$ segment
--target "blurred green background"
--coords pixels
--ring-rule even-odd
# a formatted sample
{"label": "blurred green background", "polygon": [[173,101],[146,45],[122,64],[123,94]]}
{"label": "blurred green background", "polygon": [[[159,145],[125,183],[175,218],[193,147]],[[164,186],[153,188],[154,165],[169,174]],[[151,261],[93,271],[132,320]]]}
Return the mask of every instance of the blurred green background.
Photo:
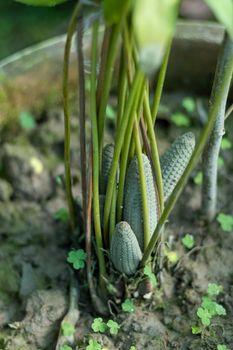
{"label": "blurred green background", "polygon": [[18,3],[12,0],[0,0],[0,59],[2,59],[17,51],[46,39],[66,32],[68,21],[75,3],[75,1],[71,0],[58,6],[51,8],[32,7]]}

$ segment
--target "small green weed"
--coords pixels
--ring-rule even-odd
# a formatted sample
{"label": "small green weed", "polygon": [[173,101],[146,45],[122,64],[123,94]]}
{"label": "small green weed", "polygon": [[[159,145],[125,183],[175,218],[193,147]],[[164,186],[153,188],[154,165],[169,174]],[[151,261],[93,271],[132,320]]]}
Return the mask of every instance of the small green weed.
{"label": "small green weed", "polygon": [[191,327],[192,331],[192,334],[196,335],[197,334],[201,334],[202,332],[202,328],[198,326],[193,326]]}
{"label": "small green weed", "polygon": [[27,131],[30,131],[36,128],[36,123],[34,117],[31,113],[26,111],[22,111],[19,116],[20,125],[22,128],[23,129]]}
{"label": "small green weed", "polygon": [[89,342],[88,347],[87,345],[86,350],[102,350],[102,348],[100,344],[95,340],[94,339],[90,339]]}
{"label": "small green weed", "polygon": [[147,276],[155,288],[157,285],[158,284],[157,279],[151,268],[151,266],[147,265],[144,268],[144,275]]}
{"label": "small green weed", "polygon": [[223,213],[219,213],[218,217],[217,215],[217,220],[220,224],[223,231],[228,232],[232,231],[233,229],[233,217],[232,215],[228,215]]}
{"label": "small green weed", "polygon": [[65,344],[66,345],[62,345],[59,349],[60,350],[73,350],[72,347],[69,346]]}
{"label": "small green weed", "polygon": [[201,185],[203,181],[203,175],[202,171],[198,171],[194,178],[194,183],[197,185]]}
{"label": "small green weed", "polygon": [[190,122],[189,117],[184,114],[180,112],[176,112],[171,115],[171,121],[177,126],[189,127],[191,123]]}
{"label": "small green weed", "polygon": [[95,318],[91,326],[94,332],[98,332],[103,333],[106,331],[107,327],[105,323],[102,318]]}
{"label": "small green weed", "polygon": [[218,345],[217,346],[217,350],[229,350],[231,349],[226,346],[227,345],[220,344]]}
{"label": "small green weed", "polygon": [[223,286],[221,285],[219,285],[215,283],[209,283],[208,286],[207,292],[209,296],[214,296],[218,295],[223,292]]}
{"label": "small green weed", "polygon": [[191,97],[185,97],[182,101],[182,106],[187,112],[192,113],[195,111],[196,105],[195,100]]}
{"label": "small green weed", "polygon": [[107,325],[109,329],[111,335],[114,335],[118,334],[119,328],[120,330],[120,325],[116,322],[112,320],[109,320],[107,323]]}
{"label": "small green weed", "polygon": [[126,299],[121,305],[122,306],[122,310],[125,312],[132,313],[135,311],[135,307],[133,302],[134,301],[130,299]]}
{"label": "small green weed", "polygon": [[54,219],[57,220],[64,222],[67,222],[69,219],[69,214],[67,209],[65,208],[61,208],[55,212],[54,215]]}
{"label": "small green weed", "polygon": [[195,243],[194,241],[194,237],[190,234],[186,234],[182,239],[182,242],[185,247],[189,249],[192,249]]}
{"label": "small green weed", "polygon": [[232,143],[228,138],[224,137],[222,139],[221,145],[221,149],[223,150],[227,150],[232,148]]}
{"label": "small green weed", "polygon": [[131,346],[129,350],[137,350],[135,346]]}
{"label": "small green weed", "polygon": [[73,335],[75,331],[75,328],[71,323],[65,322],[63,323],[62,324],[62,329],[63,335],[68,337],[69,336]]}
{"label": "small green weed", "polygon": [[79,269],[84,268],[87,255],[84,251],[83,249],[77,249],[79,250],[74,250],[69,252],[68,254],[67,261],[73,265],[73,268],[78,270]]}

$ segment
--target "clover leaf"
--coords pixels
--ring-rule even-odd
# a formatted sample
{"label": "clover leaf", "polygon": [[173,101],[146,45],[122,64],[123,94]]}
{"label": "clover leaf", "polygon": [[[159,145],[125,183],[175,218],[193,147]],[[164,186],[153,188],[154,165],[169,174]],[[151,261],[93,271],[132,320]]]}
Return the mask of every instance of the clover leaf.
{"label": "clover leaf", "polygon": [[78,270],[79,269],[84,268],[87,255],[84,251],[83,249],[77,249],[79,250],[74,250],[69,252],[67,259],[67,261],[73,265],[73,268]]}
{"label": "clover leaf", "polygon": [[126,299],[122,304],[121,307],[122,305],[122,310],[126,312],[131,313],[135,311],[135,307],[133,302],[134,301],[130,299]]}
{"label": "clover leaf", "polygon": [[118,334],[119,328],[120,330],[120,325],[116,322],[112,320],[110,320],[107,322],[107,326],[109,327],[110,334],[114,335]]}
{"label": "clover leaf", "polygon": [[219,295],[223,290],[223,286],[221,285],[219,285],[215,283],[210,283],[209,282],[207,291],[208,295],[212,296]]}
{"label": "clover leaf", "polygon": [[217,344],[217,350],[230,350],[227,346],[223,344],[219,344],[218,346]]}
{"label": "clover leaf", "polygon": [[86,348],[86,350],[102,350],[101,346],[96,340],[90,339],[89,342],[89,344]]}
{"label": "clover leaf", "polygon": [[59,349],[60,350],[73,350],[71,347],[65,344],[66,345],[62,345]]}
{"label": "clover leaf", "polygon": [[103,333],[106,331],[107,327],[105,323],[104,323],[102,318],[95,318],[91,326],[94,332],[98,332]]}
{"label": "clover leaf", "polygon": [[223,231],[228,232],[232,231],[233,229],[233,217],[232,215],[228,215],[223,213],[221,213],[217,216],[217,220],[220,224]]}
{"label": "clover leaf", "polygon": [[197,315],[201,320],[202,324],[205,326],[209,326],[211,322],[210,323],[211,317],[211,315],[207,309],[200,307],[199,307],[197,311]]}
{"label": "clover leaf", "polygon": [[192,235],[188,234],[187,234],[182,238],[182,242],[185,247],[189,249],[192,249],[194,245],[194,237]]}
{"label": "clover leaf", "polygon": [[74,328],[73,324],[67,322],[63,322],[65,323],[62,323],[62,327],[63,335],[65,336],[69,336],[73,335],[75,331],[75,326]]}
{"label": "clover leaf", "polygon": [[197,326],[193,326],[191,327],[192,331],[192,334],[200,334],[202,331],[201,327]]}

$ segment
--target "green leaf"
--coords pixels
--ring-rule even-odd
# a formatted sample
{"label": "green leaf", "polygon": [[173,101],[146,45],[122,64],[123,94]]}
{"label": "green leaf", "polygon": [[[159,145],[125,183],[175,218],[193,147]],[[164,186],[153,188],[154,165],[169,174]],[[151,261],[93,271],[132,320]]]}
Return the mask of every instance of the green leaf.
{"label": "green leaf", "polygon": [[118,334],[119,328],[120,330],[120,325],[116,322],[112,320],[109,320],[107,323],[108,328],[109,326],[110,334],[114,335]]}
{"label": "green leaf", "polygon": [[102,4],[105,20],[108,26],[118,22],[120,19],[124,10],[125,2],[127,0],[102,0]]}
{"label": "green leaf", "polygon": [[226,346],[227,345],[222,344],[218,344],[220,345],[217,345],[217,350],[229,350],[231,349]]}
{"label": "green leaf", "polygon": [[201,327],[197,326],[193,326],[191,327],[192,331],[192,335],[193,334],[197,335],[195,334],[201,334],[202,332],[202,331]]}
{"label": "green leaf", "polygon": [[192,235],[188,234],[187,234],[182,238],[182,242],[185,247],[189,249],[192,249],[194,245],[194,237]]}
{"label": "green leaf", "polygon": [[139,48],[139,59],[141,66],[145,73],[149,74],[158,69],[162,61],[165,50],[174,32],[177,14],[179,0],[136,0],[132,3],[134,4],[133,13],[133,28]]}
{"label": "green leaf", "polygon": [[131,346],[129,350],[137,350],[135,346]]}
{"label": "green leaf", "polygon": [[190,121],[188,117],[184,114],[180,112],[176,112],[171,115],[171,120],[175,125],[180,126],[189,127],[190,125]]}
{"label": "green leaf", "polygon": [[193,98],[189,97],[185,97],[182,101],[182,106],[187,112],[192,113],[194,112],[196,107],[195,100]]}
{"label": "green leaf", "polygon": [[59,220],[63,222],[67,222],[69,219],[69,214],[66,208],[61,208],[54,213],[54,218],[55,220]]}
{"label": "green leaf", "polygon": [[74,250],[69,252],[67,259],[68,262],[72,264],[74,269],[79,269],[84,268],[87,255],[84,251],[83,249],[77,249],[79,250]]}
{"label": "green leaf", "polygon": [[30,131],[36,128],[36,123],[34,117],[31,113],[24,111],[20,113],[19,118],[21,128],[27,131]]}
{"label": "green leaf", "polygon": [[70,346],[66,345],[62,345],[59,349],[60,350],[73,350]]}
{"label": "green leaf", "polygon": [[213,300],[208,297],[206,297],[206,296],[202,298],[202,300],[201,307],[206,310],[208,311],[211,316],[211,317],[216,315],[216,304]]}
{"label": "green leaf", "polygon": [[226,137],[223,137],[221,143],[221,149],[223,150],[227,150],[232,148],[232,144],[230,140]]}
{"label": "green leaf", "polygon": [[121,307],[122,305],[122,310],[126,312],[131,313],[135,311],[135,307],[133,302],[134,301],[130,299],[126,299],[122,304]]}
{"label": "green leaf", "polygon": [[215,303],[215,307],[216,313],[218,316],[225,316],[226,314],[226,309],[221,305],[217,303]]}
{"label": "green leaf", "polygon": [[233,41],[233,4],[232,0],[205,0],[205,1],[216,17],[220,23],[224,25],[229,35],[230,35]]}
{"label": "green leaf", "polygon": [[62,3],[68,1],[66,0],[14,0],[17,2],[22,3],[27,5],[49,7],[55,6]]}
{"label": "green leaf", "polygon": [[221,285],[219,285],[215,283],[209,283],[208,286],[207,291],[208,295],[213,296],[219,295],[222,291],[223,293],[223,286]]}
{"label": "green leaf", "polygon": [[197,311],[197,315],[201,320],[201,321],[204,326],[208,326],[210,325],[211,315],[208,310],[201,307],[199,307]]}
{"label": "green leaf", "polygon": [[218,168],[222,168],[224,164],[224,159],[223,158],[219,156],[217,162]]}
{"label": "green leaf", "polygon": [[152,270],[150,265],[146,265],[144,268],[144,275],[148,276],[149,280],[150,280],[154,287],[156,287],[158,283],[157,280],[156,276],[155,275]]}
{"label": "green leaf", "polygon": [[86,350],[100,350],[102,349],[101,346],[96,340],[90,339],[89,342],[89,344],[86,348]]}
{"label": "green leaf", "polygon": [[98,332],[103,333],[106,331],[107,327],[105,323],[104,323],[102,318],[95,318],[91,326],[94,332]]}
{"label": "green leaf", "polygon": [[106,110],[106,115],[107,119],[112,120],[112,121],[116,120],[116,112],[111,105],[108,104]]}
{"label": "green leaf", "polygon": [[198,185],[201,185],[203,181],[203,175],[202,171],[198,171],[194,178],[194,183]]}
{"label": "green leaf", "polygon": [[62,323],[62,329],[63,335],[68,337],[69,336],[73,335],[75,332],[75,328],[73,324],[67,322],[63,322],[65,323]]}
{"label": "green leaf", "polygon": [[220,224],[223,231],[227,232],[231,232],[233,229],[233,217],[232,215],[228,215],[223,213],[221,213],[217,216],[217,220]]}

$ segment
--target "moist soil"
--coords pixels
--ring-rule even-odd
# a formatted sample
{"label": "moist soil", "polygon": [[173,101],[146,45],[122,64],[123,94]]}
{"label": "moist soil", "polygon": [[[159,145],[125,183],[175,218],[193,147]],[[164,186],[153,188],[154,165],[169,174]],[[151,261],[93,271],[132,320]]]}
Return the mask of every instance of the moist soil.
{"label": "moist soil", "polygon": [[[63,154],[63,114],[60,108],[52,108],[36,115],[36,127],[32,130],[24,130],[19,126],[10,131],[2,132],[0,156],[0,237],[1,241],[0,258],[0,350],[51,350],[55,349],[59,333],[60,324],[69,307],[69,288],[72,275],[70,267],[66,261],[67,254],[72,248],[84,246],[84,236],[78,227],[72,235],[65,213],[57,215],[59,209],[66,208],[64,185]],[[187,349],[217,349],[217,344],[224,344],[233,350],[233,232],[224,232],[216,220],[208,226],[203,219],[200,211],[201,195],[201,187],[193,183],[198,168],[192,175],[167,224],[165,232],[166,251],[161,279],[161,287],[141,296],[136,292],[132,295],[136,307],[133,313],[122,313],[119,297],[108,303],[111,317],[121,325],[118,335],[98,334],[93,332],[91,326],[94,318],[98,316],[91,304],[84,270],[76,275],[78,292],[78,317],[74,339],[67,339],[79,349],[85,349],[90,339],[96,339],[104,349],[129,350],[132,345],[138,350]],[[215,317],[210,327],[206,327],[200,335],[192,335],[191,326],[200,325],[196,312],[201,303],[202,296],[206,294],[208,283],[220,283],[224,289],[217,300],[223,305],[227,312],[226,316]],[[165,96],[163,109],[158,118],[159,146],[162,154],[177,135],[191,129],[184,127],[178,127],[170,122],[169,117],[172,111],[180,109],[182,94]],[[233,214],[233,176],[232,150],[220,151],[225,163],[219,168],[218,212]],[[73,182],[73,186],[77,207],[80,217],[80,166],[78,140],[79,128],[76,116],[72,116],[72,147],[71,151]],[[198,134],[203,124],[205,100],[200,99],[203,109],[189,115],[193,130]],[[193,234],[195,241],[194,249],[189,250],[184,247],[181,240],[186,233]],[[230,117],[226,123],[227,136],[233,141],[233,121]],[[111,140],[111,121],[108,121],[108,139]]]}

